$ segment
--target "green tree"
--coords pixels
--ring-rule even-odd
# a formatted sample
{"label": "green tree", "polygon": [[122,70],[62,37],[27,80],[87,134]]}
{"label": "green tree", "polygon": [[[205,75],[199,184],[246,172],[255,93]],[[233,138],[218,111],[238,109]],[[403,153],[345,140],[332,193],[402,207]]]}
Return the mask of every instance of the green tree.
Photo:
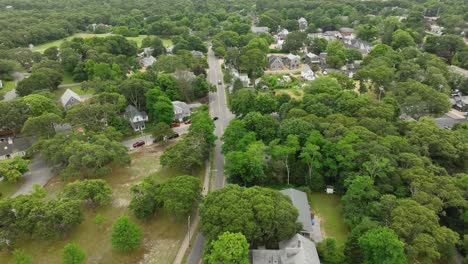
{"label": "green tree", "polygon": [[27,255],[27,253],[23,250],[17,249],[13,251],[14,264],[32,264],[32,260],[31,256]]}
{"label": "green tree", "polygon": [[112,247],[120,251],[127,252],[134,250],[140,247],[143,233],[140,227],[135,224],[136,223],[131,222],[127,216],[120,216],[114,223],[112,227],[112,235],[111,237]]}
{"label": "green tree", "polygon": [[111,194],[112,190],[107,182],[101,179],[88,179],[90,180],[77,181],[67,184],[64,189],[63,193],[64,197],[72,199],[81,200],[96,206],[101,206],[106,205],[110,202],[111,198]]}
{"label": "green tree", "polygon": [[20,68],[20,66],[16,61],[12,60],[10,60],[0,59],[0,79],[4,80],[5,81],[13,80],[13,73]]}
{"label": "green tree", "polygon": [[271,141],[269,146],[272,157],[276,159],[281,162],[286,169],[287,175],[287,183],[289,186],[290,180],[290,170],[289,161],[290,157],[294,155],[300,148],[298,136],[296,135],[288,135],[284,144],[280,144],[279,139]]}
{"label": "green tree", "polygon": [[118,92],[126,98],[128,103],[133,105],[141,110],[146,110],[146,101],[145,94],[149,89],[153,88],[153,83],[139,79],[127,79],[120,84],[118,88]]}
{"label": "green tree", "polygon": [[53,113],[46,113],[42,115],[35,117],[29,117],[24,124],[22,131],[25,135],[40,137],[51,138],[56,134],[54,125],[61,123],[62,119],[61,117]]}
{"label": "green tree", "polygon": [[263,183],[266,177],[265,172],[266,165],[265,162],[265,145],[261,142],[255,142],[250,144],[245,151],[232,151],[227,153],[226,158],[226,163],[225,168],[226,174],[230,183],[236,183],[241,184],[245,186],[250,186]]}
{"label": "green tree", "polygon": [[377,37],[379,33],[379,29],[377,26],[369,24],[362,24],[357,27],[356,33],[357,37],[363,40],[371,42]]}
{"label": "green tree", "polygon": [[257,48],[252,48],[254,49],[243,49],[239,58],[239,62],[240,70],[248,73],[249,76],[255,78],[253,77],[258,77],[262,75],[263,73],[263,68],[266,67],[267,63],[266,59],[265,52]]}
{"label": "green tree", "polygon": [[312,175],[316,175],[320,173],[316,172],[322,168],[322,155],[320,151],[320,146],[318,145],[319,141],[323,139],[323,136],[317,131],[313,131],[310,135],[305,145],[302,147],[300,157],[307,165],[308,169],[308,174],[305,180],[306,184],[315,186],[312,189],[317,190],[323,189],[325,186],[323,179],[320,174],[312,180]]}
{"label": "green tree", "polygon": [[143,219],[147,219],[153,216],[157,210],[157,209],[162,207],[162,202],[160,199],[159,191],[160,191],[159,185],[155,182],[153,177],[146,177],[142,183],[132,186],[130,190],[131,194],[131,200],[129,205],[129,209],[133,211],[134,215],[138,218]]}
{"label": "green tree", "polygon": [[326,51],[327,50],[328,42],[326,39],[322,38],[314,38],[311,42],[310,46],[309,47],[312,51],[313,53],[318,55],[319,54]]}
{"label": "green tree", "polygon": [[265,143],[269,143],[277,137],[278,128],[279,124],[271,115],[262,115],[257,112],[251,112],[244,117],[243,121],[245,122],[246,128],[250,131],[254,132],[257,139],[261,140]]}
{"label": "green tree", "polygon": [[340,247],[338,247],[336,239],[332,238],[327,238],[317,244],[317,250],[319,254],[321,262],[321,263],[326,264],[338,264],[343,263],[344,257],[343,253],[343,249]]}
{"label": "green tree", "polygon": [[400,241],[394,231],[386,227],[378,227],[380,228],[373,229],[367,232],[359,238],[359,245],[364,255],[364,263],[371,263],[394,264],[403,264],[407,263],[406,257],[404,251],[404,243]]}
{"label": "green tree", "polygon": [[238,91],[232,96],[231,103],[231,108],[232,112],[238,116],[244,116],[251,112],[255,111],[256,103],[256,97],[254,93],[249,89],[242,89]]}
{"label": "green tree", "polygon": [[357,176],[351,183],[348,189],[345,194],[342,198],[343,205],[343,209],[346,219],[350,226],[354,226],[360,223],[363,218],[369,213],[367,209],[369,204],[370,203],[378,198],[379,194],[375,189],[373,180],[368,176]]}
{"label": "green tree", "polygon": [[75,243],[69,243],[64,247],[63,254],[63,259],[62,263],[65,264],[80,264],[84,262],[86,257],[85,252]]}
{"label": "green tree", "polygon": [[166,123],[160,122],[155,125],[152,132],[152,135],[155,141],[159,141],[163,140],[169,136],[173,135],[174,133],[170,126]]}
{"label": "green tree", "polygon": [[277,109],[277,105],[276,96],[270,93],[260,93],[256,96],[255,105],[255,110],[260,113],[263,114],[270,114],[276,111]]}
{"label": "green tree", "polygon": [[171,214],[178,216],[183,216],[188,214],[195,208],[199,201],[201,197],[201,184],[199,179],[195,177],[191,176],[178,176],[168,180],[168,181],[161,185],[160,195],[161,195],[164,204],[164,208]]}
{"label": "green tree", "polygon": [[180,169],[186,172],[191,172],[197,168],[203,166],[205,158],[206,150],[208,147],[206,143],[202,139],[192,135],[188,135],[181,140],[167,148],[164,152],[160,159],[161,165]]}
{"label": "green tree", "polygon": [[343,43],[339,41],[333,41],[328,44],[327,49],[327,57],[326,61],[329,66],[336,68],[341,68],[344,64],[345,66],[346,58],[345,48]]}
{"label": "green tree", "polygon": [[392,35],[392,47],[395,49],[399,49],[407,47],[414,46],[415,44],[413,37],[407,32],[401,29],[397,29]]}
{"label": "green tree", "polygon": [[55,101],[42,95],[36,94],[32,94],[24,97],[23,96],[23,101],[28,105],[29,109],[29,114],[32,116],[36,117],[41,115],[45,113],[52,113],[57,115],[61,115],[61,112]]}
{"label": "green tree", "polygon": [[163,42],[160,38],[153,36],[148,36],[142,40],[142,42],[141,46],[144,47],[150,47],[154,49],[152,53],[153,56],[158,56],[166,53],[166,50],[164,46]]}
{"label": "green tree", "polygon": [[173,120],[173,115],[174,115],[172,102],[170,100],[159,88],[149,89],[146,95],[146,102],[147,108],[149,115],[155,123],[163,123],[170,124]]}
{"label": "green tree", "polygon": [[210,247],[209,245],[210,250],[205,251],[203,258],[207,264],[216,264],[220,263],[231,264],[249,264],[249,259],[248,255],[249,251],[249,245],[245,237],[242,233],[237,233],[225,232],[219,236],[217,240],[212,241]]}
{"label": "green tree", "polygon": [[16,158],[10,159],[0,160],[0,178],[7,182],[13,182],[18,181],[20,177],[24,175],[27,171],[29,171],[28,165],[30,162],[26,160],[19,156],[14,157]]}
{"label": "green tree", "polygon": [[299,51],[303,46],[305,41],[307,40],[307,34],[304,32],[298,31],[294,31],[289,34],[286,37],[282,48],[287,51],[295,53]]}
{"label": "green tree", "polygon": [[233,119],[230,123],[225,130],[223,135],[222,138],[223,143],[222,148],[222,152],[223,154],[227,154],[227,153],[235,150],[239,150],[238,147],[237,149],[239,141],[248,133],[245,123],[241,120],[237,119]]}

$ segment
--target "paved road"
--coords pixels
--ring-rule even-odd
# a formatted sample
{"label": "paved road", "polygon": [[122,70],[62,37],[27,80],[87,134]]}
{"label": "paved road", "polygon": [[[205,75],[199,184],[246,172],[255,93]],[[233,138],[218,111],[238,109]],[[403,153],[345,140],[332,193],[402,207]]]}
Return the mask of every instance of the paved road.
{"label": "paved road", "polygon": [[32,190],[34,184],[38,184],[43,187],[53,176],[52,170],[47,165],[42,158],[35,156],[32,161],[32,162],[29,166],[29,172],[23,175],[24,182],[21,187],[17,190],[18,191],[11,196],[15,197],[19,195],[26,194]]}
{"label": "paved road", "polygon": [[[131,149],[133,148],[133,144],[138,141],[140,140],[144,140],[148,146],[149,145],[152,144],[154,138],[150,135],[145,135],[143,136],[142,136],[124,141],[122,141],[122,144],[128,148]],[[181,135],[188,133],[188,129],[190,125],[181,124],[181,125],[182,126],[173,128],[173,131],[178,134]]]}
{"label": "paved road", "polygon": [[[213,166],[213,173],[214,179],[212,187],[213,190],[222,188],[226,182],[224,174],[224,157],[221,152],[222,141],[220,140],[223,134],[225,129],[234,116],[228,109],[225,88],[223,81],[223,75],[219,60],[214,56],[214,52],[210,48],[208,54],[208,62],[209,66],[208,77],[209,82],[217,86],[217,91],[209,94],[210,110],[211,117],[216,117],[220,118],[215,123],[216,127],[215,134],[218,137],[214,151]],[[187,264],[197,264],[199,263],[203,253],[203,248],[205,240],[200,231],[196,237],[192,250],[187,259]],[[218,80],[221,80],[222,84],[218,86]]]}
{"label": "paved road", "polygon": [[82,83],[80,82],[78,83],[62,84],[57,87],[59,88],[65,88],[81,85]]}

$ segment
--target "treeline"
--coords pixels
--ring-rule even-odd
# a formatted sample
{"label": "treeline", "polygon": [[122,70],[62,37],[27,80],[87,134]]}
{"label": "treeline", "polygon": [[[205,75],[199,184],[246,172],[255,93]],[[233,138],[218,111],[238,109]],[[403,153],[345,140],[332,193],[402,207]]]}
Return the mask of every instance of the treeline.
{"label": "treeline", "polygon": [[[396,98],[389,93],[380,100],[343,89],[338,80],[328,77],[323,77],[309,83],[305,88],[303,98],[292,98],[286,94],[275,95],[242,89],[232,95],[231,107],[237,117],[227,128],[223,138],[223,151],[226,155],[226,174],[230,183],[236,183],[244,186],[290,184],[297,186],[306,186],[312,190],[323,191],[326,185],[332,185],[342,196],[345,220],[352,231],[344,248],[334,247],[336,251],[344,250],[341,256],[321,249],[321,256],[338,256],[339,261],[329,263],[362,263],[372,259],[372,243],[361,242],[384,233],[388,243],[394,243],[395,235],[402,241],[405,255],[398,255],[398,260],[389,258],[391,264],[419,261],[434,262],[451,258],[455,247],[466,253],[466,221],[465,217],[468,197],[466,191],[467,168],[468,126],[459,124],[450,130],[437,127],[433,119],[425,117],[409,122],[401,120],[398,116],[406,109],[400,105],[397,91],[404,91],[409,84],[419,86],[424,84],[398,83],[393,87]],[[385,230],[373,230],[374,234],[367,233],[380,225],[390,228],[390,234]],[[380,261],[384,262],[385,255],[380,255]],[[417,93],[417,88],[410,88]]]}

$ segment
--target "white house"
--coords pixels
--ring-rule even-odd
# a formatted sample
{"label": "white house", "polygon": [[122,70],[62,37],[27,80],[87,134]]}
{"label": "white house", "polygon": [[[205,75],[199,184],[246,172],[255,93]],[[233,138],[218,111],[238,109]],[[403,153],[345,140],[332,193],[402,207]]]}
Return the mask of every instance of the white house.
{"label": "white house", "polygon": [[182,122],[184,118],[185,117],[189,117],[194,109],[199,107],[202,105],[199,103],[187,104],[187,103],[179,101],[174,101],[172,102],[174,110],[174,120],[179,120],[177,121]]}
{"label": "white house", "polygon": [[125,113],[124,115],[129,121],[134,131],[143,131],[145,128],[145,122],[148,121],[148,115],[143,111],[140,112],[136,107],[132,105],[128,105],[125,109]]}
{"label": "white house", "polygon": [[67,109],[76,104],[77,104],[81,103],[82,99],[81,98],[78,94],[73,91],[69,89],[67,89],[63,95],[61,97],[61,103],[64,108]]}
{"label": "white house", "polygon": [[308,25],[308,24],[307,20],[303,17],[302,17],[298,20],[299,28],[302,32],[303,31],[307,29]]}
{"label": "white house", "polygon": [[277,34],[278,38],[283,39],[287,38],[286,37],[289,33],[290,32],[286,29],[284,29],[280,30]]}
{"label": "white house", "polygon": [[301,72],[301,77],[306,81],[310,81],[315,79],[315,75],[314,73],[309,66],[310,65],[305,64],[302,69]]}

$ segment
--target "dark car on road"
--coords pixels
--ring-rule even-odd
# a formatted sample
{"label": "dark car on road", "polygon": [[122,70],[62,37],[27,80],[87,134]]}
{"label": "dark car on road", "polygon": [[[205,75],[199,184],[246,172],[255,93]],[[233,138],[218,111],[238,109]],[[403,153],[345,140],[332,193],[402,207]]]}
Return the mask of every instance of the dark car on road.
{"label": "dark car on road", "polygon": [[167,139],[172,139],[180,137],[179,136],[179,134],[177,133],[175,133],[167,137]]}
{"label": "dark car on road", "polygon": [[222,84],[221,80],[218,80],[218,85],[221,85]]}
{"label": "dark car on road", "polygon": [[145,145],[145,141],[143,140],[139,140],[133,144],[134,149],[135,148]]}
{"label": "dark car on road", "polygon": [[218,117],[213,117],[214,122],[215,121],[219,119]]}

